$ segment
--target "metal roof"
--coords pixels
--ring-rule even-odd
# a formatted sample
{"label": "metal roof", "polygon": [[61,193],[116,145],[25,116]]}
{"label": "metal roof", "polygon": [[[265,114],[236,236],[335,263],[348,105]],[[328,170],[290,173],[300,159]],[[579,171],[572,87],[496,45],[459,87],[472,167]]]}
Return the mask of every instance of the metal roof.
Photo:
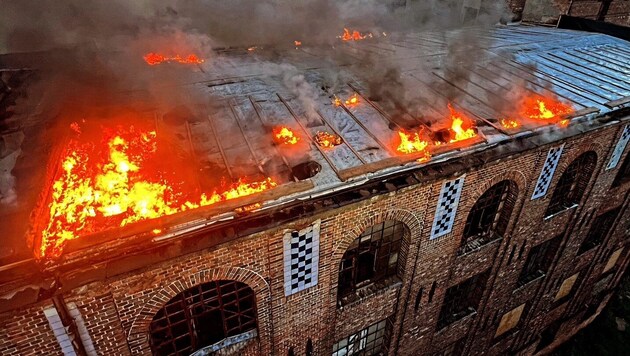
{"label": "metal roof", "polygon": [[[563,130],[552,125],[531,126],[512,131],[501,128],[497,121],[506,113],[495,103],[507,100],[503,95],[510,92],[517,83],[531,92],[556,96],[574,106],[573,123],[583,123],[630,104],[630,43],[604,35],[551,28],[523,26],[509,26],[485,30],[470,28],[444,33],[432,32],[395,34],[323,48],[309,46],[305,39],[303,46],[288,49],[277,56],[277,49],[262,47],[252,51],[241,48],[216,50],[216,57],[179,76],[179,86],[172,89],[208,94],[208,104],[203,117],[190,117],[175,124],[166,119],[169,113],[149,112],[146,119],[154,122],[158,130],[167,130],[177,138],[177,146],[194,158],[201,169],[201,185],[205,174],[236,179],[242,176],[254,181],[268,175],[275,176],[281,185],[268,194],[252,198],[266,201],[259,209],[263,210],[300,200],[307,200],[368,181],[475,152],[543,130]],[[443,92],[444,87],[457,94],[453,104],[475,120],[480,135],[469,142],[441,146],[433,152],[430,161],[420,163],[417,156],[400,156],[392,144],[398,128],[428,125],[438,129],[450,98]],[[384,63],[399,70],[406,90],[416,95],[417,112],[391,113],[376,100],[369,100],[368,86],[363,75],[374,70],[365,64],[368,57],[375,63]],[[467,47],[454,48],[451,40],[461,35],[464,30],[479,40],[484,54],[481,58],[463,61],[458,69],[462,73],[455,82],[444,63]],[[285,148],[273,144],[271,128],[278,125],[291,126],[304,140],[298,147]],[[322,171],[306,183],[295,182],[290,168],[308,159],[321,163]],[[329,150],[319,148],[311,139],[316,131],[338,132],[345,143]],[[297,96],[286,87],[287,71],[303,77],[310,85],[305,94],[309,100]],[[190,221],[173,230],[175,236],[183,225],[186,231],[209,224],[206,214],[188,214],[179,223]],[[331,91],[342,99],[358,92],[361,102],[354,106],[335,106],[330,98]],[[344,84],[330,90],[322,90],[331,71],[344,78]],[[280,58],[282,64],[273,63],[268,58]],[[167,68],[155,68],[158,77]],[[230,218],[232,212],[226,212],[221,218]],[[309,116],[308,105],[315,103]],[[21,237],[16,235],[11,241],[20,241]]]}

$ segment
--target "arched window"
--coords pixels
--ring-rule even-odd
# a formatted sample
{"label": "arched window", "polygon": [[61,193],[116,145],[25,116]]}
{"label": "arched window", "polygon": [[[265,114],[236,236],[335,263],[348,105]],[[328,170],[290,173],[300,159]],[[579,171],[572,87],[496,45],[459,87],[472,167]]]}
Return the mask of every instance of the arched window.
{"label": "arched window", "polygon": [[400,255],[402,242],[406,227],[402,222],[388,220],[367,229],[350,245],[344,254],[340,265],[338,291],[338,299],[342,301],[346,297],[354,293],[356,289],[381,281],[391,276],[399,275],[399,261],[402,259]]}
{"label": "arched window", "polygon": [[568,166],[560,178],[555,188],[545,215],[547,217],[569,208],[579,203],[585,191],[596,165],[597,157],[596,153],[592,151],[588,151],[577,158]]}
{"label": "arched window", "polygon": [[490,242],[502,237],[505,233],[510,217],[515,205],[518,194],[518,187],[512,180],[504,180],[490,187],[475,203],[468,215],[464,229],[463,237],[461,246],[458,252],[463,254],[476,249]]}
{"label": "arched window", "polygon": [[626,182],[630,181],[630,153],[628,154],[627,154],[613,182],[612,187],[616,187],[626,183]]}
{"label": "arched window", "polygon": [[150,345],[154,355],[188,355],[200,349],[205,348],[210,352],[255,337],[257,324],[255,296],[253,290],[245,284],[240,282],[227,280],[220,280],[201,284],[193,287],[177,295],[170,300],[156,313],[150,325]]}

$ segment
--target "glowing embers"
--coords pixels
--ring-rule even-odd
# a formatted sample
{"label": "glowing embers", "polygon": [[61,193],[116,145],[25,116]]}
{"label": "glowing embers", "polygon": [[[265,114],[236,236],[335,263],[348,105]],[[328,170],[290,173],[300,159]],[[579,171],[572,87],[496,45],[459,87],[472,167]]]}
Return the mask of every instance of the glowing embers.
{"label": "glowing embers", "polygon": [[185,64],[200,64],[204,62],[204,60],[199,58],[196,54],[190,54],[184,57],[177,55],[169,57],[164,55],[152,52],[147,54],[143,57],[146,63],[153,66],[163,63],[175,62]]}
{"label": "glowing embers", "polygon": [[500,121],[503,128],[508,129],[515,129],[521,126],[521,125],[517,120],[509,119],[501,119]]}
{"label": "glowing embers", "polygon": [[275,142],[282,145],[293,145],[297,144],[300,139],[292,130],[286,127],[277,127],[273,129],[274,139]]}
{"label": "glowing embers", "polygon": [[333,148],[334,146],[341,145],[343,141],[340,136],[323,131],[318,131],[314,137],[314,141],[322,148]]}
{"label": "glowing embers", "polygon": [[296,48],[296,49],[303,44],[301,43],[303,42],[296,40],[295,39],[294,44]]}
{"label": "glowing embers", "polygon": [[[354,94],[344,101],[343,102],[346,106],[350,106],[351,107],[356,105],[360,102],[359,97],[357,93],[354,93]],[[341,106],[342,102],[342,100],[335,96],[333,102],[335,106]]]}
{"label": "glowing embers", "polygon": [[344,32],[341,36],[337,36],[337,38],[340,38],[344,41],[355,41],[362,40],[367,38],[371,38],[373,37],[371,33],[363,34],[362,35],[359,31],[353,30],[352,32],[346,28],[344,28]]}
{"label": "glowing embers", "polygon": [[451,134],[448,142],[452,143],[454,142],[466,140],[477,136],[473,121],[462,113],[455,110],[449,103],[448,107],[450,114],[451,125],[449,130]]}
{"label": "glowing embers", "polygon": [[[242,179],[232,184],[222,184],[208,194],[203,194],[189,185],[186,175],[165,162],[158,148],[156,132],[130,127],[106,128],[93,136],[99,139],[88,139],[75,131],[76,137],[70,140],[64,150],[53,180],[41,220],[35,222],[40,239],[40,244],[36,254],[38,258],[59,256],[66,241],[90,234],[105,231],[143,220],[151,219],[261,192],[277,186],[276,182],[270,178],[257,182],[249,183]],[[153,234],[161,234],[161,229],[154,229]]]}

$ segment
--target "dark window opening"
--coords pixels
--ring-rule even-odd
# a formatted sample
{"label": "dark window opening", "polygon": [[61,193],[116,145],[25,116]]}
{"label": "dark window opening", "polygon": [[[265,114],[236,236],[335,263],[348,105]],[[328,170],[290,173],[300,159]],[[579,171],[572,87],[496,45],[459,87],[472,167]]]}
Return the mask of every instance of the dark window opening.
{"label": "dark window opening", "polygon": [[423,292],[423,288],[421,287],[418,292],[416,296],[414,308],[414,311],[416,311],[418,310],[420,305]]}
{"label": "dark window opening", "polygon": [[531,248],[525,264],[518,279],[518,285],[522,286],[533,280],[543,276],[547,273],[550,267],[562,240],[563,234],[562,234]]}
{"label": "dark window opening", "polygon": [[295,356],[294,348],[292,347],[290,347],[287,354],[289,356]]}
{"label": "dark window opening", "polygon": [[373,226],[367,229],[352,243],[344,254],[340,266],[339,276],[338,297],[340,301],[355,292],[357,288],[364,287],[392,276],[399,276],[400,251],[405,228],[404,223],[389,220]]}
{"label": "dark window opening", "polygon": [[625,158],[615,177],[614,181],[613,179],[612,187],[616,187],[626,183],[630,181],[630,153],[628,153]]}
{"label": "dark window opening", "polygon": [[507,265],[511,264],[513,258],[515,253],[516,247],[517,249],[517,244],[514,244],[512,248],[507,261],[506,264]]}
{"label": "dark window opening", "polygon": [[312,356],[313,354],[313,344],[311,339],[310,338],[307,340],[305,354],[307,356]]}
{"label": "dark window opening", "polygon": [[387,355],[388,347],[392,329],[392,323],[389,319],[385,319],[370,326],[335,343],[333,347],[333,351],[332,356],[357,355]]}
{"label": "dark window opening", "polygon": [[434,281],[431,286],[431,288],[429,292],[428,299],[428,303],[431,303],[435,292],[436,286],[437,283]]}
{"label": "dark window opening", "polygon": [[572,162],[566,169],[560,178],[555,188],[548,207],[544,215],[548,217],[566,209],[573,207],[579,203],[586,189],[596,165],[597,157],[596,152],[590,151],[581,155]]}
{"label": "dark window opening", "polygon": [[463,254],[477,249],[497,239],[502,238],[506,231],[510,217],[515,205],[518,193],[517,185],[513,182],[508,180],[504,180],[496,184],[487,190],[475,203],[467,217],[461,246],[457,253]]}
{"label": "dark window opening", "polygon": [[456,321],[476,312],[482,297],[489,274],[489,270],[470,278],[457,285],[450,287],[446,292],[438,320],[437,328],[441,329],[451,324]]}
{"label": "dark window opening", "polygon": [[253,290],[245,284],[240,282],[224,280],[219,280],[197,285],[177,295],[164,305],[155,315],[150,325],[150,345],[154,355],[187,355],[201,348],[215,344],[227,338],[255,330],[257,325],[255,303],[255,296]]}
{"label": "dark window opening", "polygon": [[609,233],[620,210],[620,207],[608,211],[596,217],[591,226],[587,235],[581,244],[577,254],[581,254],[601,244]]}

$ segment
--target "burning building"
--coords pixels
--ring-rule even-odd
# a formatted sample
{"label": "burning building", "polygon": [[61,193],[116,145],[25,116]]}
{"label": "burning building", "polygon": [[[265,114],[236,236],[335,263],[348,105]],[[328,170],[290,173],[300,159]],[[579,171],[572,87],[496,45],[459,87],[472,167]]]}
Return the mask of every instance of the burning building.
{"label": "burning building", "polygon": [[[277,52],[262,45],[215,49],[211,55],[148,52],[137,61],[158,77],[172,70],[184,73],[176,90],[204,92],[211,103],[199,107],[162,109],[128,105],[124,111],[95,110],[70,113],[47,146],[20,146],[22,141],[38,142],[21,134],[41,113],[36,104],[23,112],[3,112],[2,162],[19,183],[1,191],[3,200],[33,190],[33,197],[1,206],[3,251],[0,257],[0,353],[5,354],[154,355],[221,354],[268,355],[348,355],[534,354],[552,349],[592,321],[605,306],[629,262],[630,205],[630,44],[608,36],[524,25],[468,30],[485,39],[480,50],[488,54],[478,63],[458,62],[458,67],[440,65],[467,54],[467,47],[448,48],[457,31],[380,34],[342,28],[335,47],[318,47],[288,39],[283,54],[299,74],[290,76],[260,60]],[[30,53],[4,59],[0,100],[12,101],[37,70],[12,66]],[[372,79],[361,65],[367,56],[385,58],[401,72],[375,89]],[[328,58],[335,58],[343,84],[327,85]],[[395,97],[398,82],[416,98]],[[26,160],[30,153],[43,160]]]}

